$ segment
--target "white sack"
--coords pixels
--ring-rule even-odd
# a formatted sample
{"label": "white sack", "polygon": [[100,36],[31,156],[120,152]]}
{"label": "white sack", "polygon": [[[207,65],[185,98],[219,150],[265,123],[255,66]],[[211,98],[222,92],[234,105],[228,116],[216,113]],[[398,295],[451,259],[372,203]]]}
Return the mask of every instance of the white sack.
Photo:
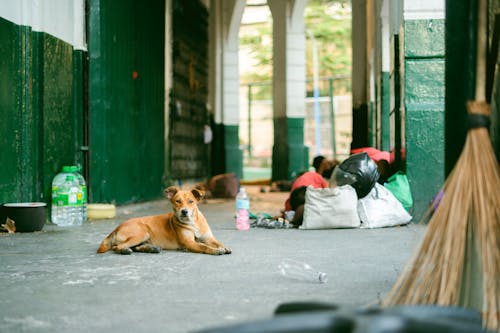
{"label": "white sack", "polygon": [[299,229],[318,229],[341,228],[356,228],[360,226],[360,220],[357,211],[357,194],[353,187],[349,185],[345,185],[332,188],[314,188],[310,186],[306,189],[304,212],[303,222]]}
{"label": "white sack", "polygon": [[397,198],[387,189],[384,186],[377,183],[367,196],[358,200],[358,204],[357,206],[359,217],[361,220],[361,228],[377,228],[395,226],[409,223],[412,218]]}

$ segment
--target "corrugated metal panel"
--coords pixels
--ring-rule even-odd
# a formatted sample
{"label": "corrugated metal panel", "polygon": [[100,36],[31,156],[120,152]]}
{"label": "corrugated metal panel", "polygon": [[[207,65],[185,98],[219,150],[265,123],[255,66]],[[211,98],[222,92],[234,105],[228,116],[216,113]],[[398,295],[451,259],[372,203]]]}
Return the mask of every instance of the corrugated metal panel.
{"label": "corrugated metal panel", "polygon": [[[0,113],[1,117],[0,126],[0,145],[1,149],[0,160],[2,167],[2,172],[0,172],[0,202],[19,200],[22,198],[21,187],[23,176],[22,162],[24,157],[22,141],[22,137],[26,135],[23,128],[23,112],[22,108],[23,100],[23,82],[25,83],[24,71],[20,70],[22,51],[21,40],[23,33],[19,27],[12,23],[0,18],[0,78]],[[24,32],[25,35],[30,32]]]}
{"label": "corrugated metal panel", "polygon": [[44,32],[33,32],[30,27],[16,25],[0,18],[0,94],[0,144],[1,148],[0,161],[2,168],[0,175],[0,201],[21,201],[40,200],[50,203],[50,187],[53,177],[60,169],[63,164],[71,164],[78,162],[77,139],[82,120],[75,117],[73,105],[73,51],[70,45]]}
{"label": "corrugated metal panel", "polygon": [[40,136],[42,138],[40,148],[40,162],[36,169],[43,171],[43,180],[44,194],[48,202],[50,202],[51,185],[53,177],[60,171],[63,165],[71,165],[81,162],[81,155],[79,151],[78,138],[82,131],[82,119],[77,117],[75,113],[76,108],[73,104],[73,47],[45,33],[35,33],[35,40],[40,50],[40,57],[39,62],[35,61],[35,67],[39,74],[35,75],[34,88],[39,91],[33,95],[41,99],[35,104],[40,105],[39,114],[43,120]]}
{"label": "corrugated metal panel", "polygon": [[89,44],[90,66],[90,163],[91,199],[95,202],[110,202],[123,203],[157,198],[162,195],[164,172],[164,31],[165,4],[163,0],[148,1],[146,5],[139,0],[107,1],[91,0],[90,5],[90,37]]}
{"label": "corrugated metal panel", "polygon": [[203,141],[204,125],[209,123],[206,108],[207,97],[208,55],[208,13],[201,1],[189,1],[173,0],[173,23],[172,27],[173,33],[173,50],[172,54],[173,72],[173,88],[171,94],[170,125],[171,179],[192,179],[208,177],[208,146]]}

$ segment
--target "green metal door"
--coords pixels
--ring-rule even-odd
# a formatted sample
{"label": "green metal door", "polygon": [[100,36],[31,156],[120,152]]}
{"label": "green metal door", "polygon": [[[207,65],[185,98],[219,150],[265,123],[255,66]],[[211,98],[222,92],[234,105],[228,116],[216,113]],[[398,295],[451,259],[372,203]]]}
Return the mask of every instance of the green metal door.
{"label": "green metal door", "polygon": [[174,0],[172,4],[172,68],[173,82],[171,92],[171,100],[169,124],[169,141],[171,180],[196,179],[206,178],[209,174],[208,145],[204,143],[204,126],[210,123],[206,106],[208,90],[208,12],[205,6],[199,1]]}
{"label": "green metal door", "polygon": [[164,0],[151,0],[146,2],[138,0],[107,1],[101,0],[89,0],[88,34],[89,38],[89,107],[90,129],[89,146],[90,152],[89,193],[91,202],[114,202],[118,204],[153,199],[161,197],[164,184],[165,165],[164,140],[164,58],[165,4]]}

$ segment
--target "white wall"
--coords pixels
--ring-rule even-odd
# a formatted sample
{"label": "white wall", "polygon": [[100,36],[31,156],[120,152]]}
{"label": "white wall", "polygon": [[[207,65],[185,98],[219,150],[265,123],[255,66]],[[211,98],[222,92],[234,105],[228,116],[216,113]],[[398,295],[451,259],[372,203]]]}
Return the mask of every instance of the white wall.
{"label": "white wall", "polygon": [[47,33],[72,45],[76,49],[86,50],[85,33],[84,0],[0,0],[0,17],[19,25],[28,26],[32,27],[33,31],[43,32]]}
{"label": "white wall", "polygon": [[408,1],[408,0],[404,2],[404,20],[430,19],[445,19],[445,0],[414,0]]}

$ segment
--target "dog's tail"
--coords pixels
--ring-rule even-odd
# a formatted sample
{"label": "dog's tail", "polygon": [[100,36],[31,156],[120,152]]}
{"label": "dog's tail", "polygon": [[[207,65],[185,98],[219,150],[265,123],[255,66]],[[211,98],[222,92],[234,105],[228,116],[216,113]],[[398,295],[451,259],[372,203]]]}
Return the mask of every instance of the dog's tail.
{"label": "dog's tail", "polygon": [[108,235],[101,243],[97,251],[97,253],[104,253],[110,250],[111,250],[114,236],[115,232],[114,231]]}

